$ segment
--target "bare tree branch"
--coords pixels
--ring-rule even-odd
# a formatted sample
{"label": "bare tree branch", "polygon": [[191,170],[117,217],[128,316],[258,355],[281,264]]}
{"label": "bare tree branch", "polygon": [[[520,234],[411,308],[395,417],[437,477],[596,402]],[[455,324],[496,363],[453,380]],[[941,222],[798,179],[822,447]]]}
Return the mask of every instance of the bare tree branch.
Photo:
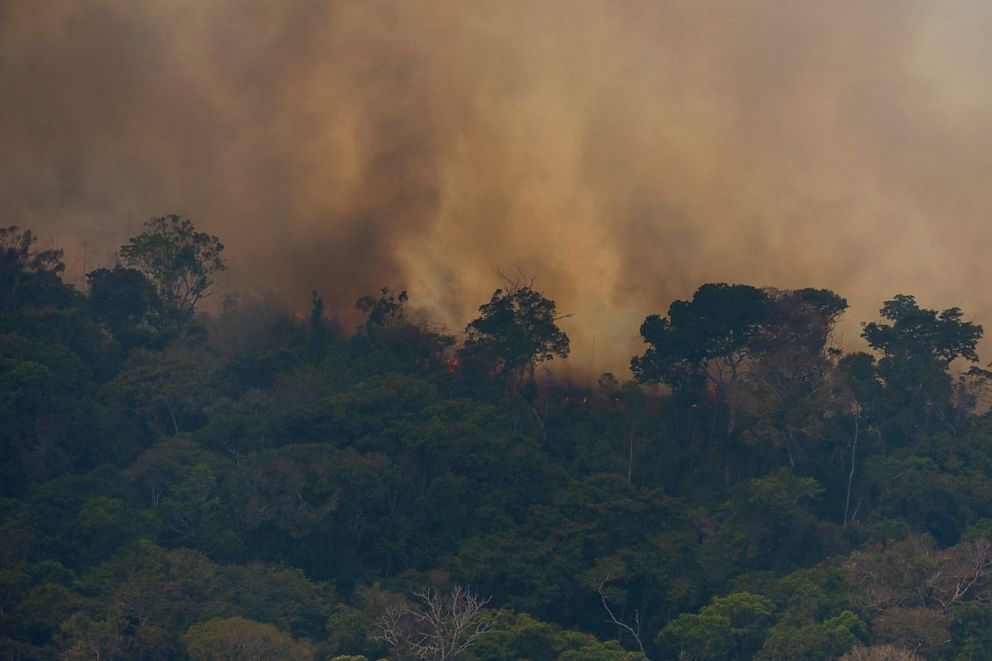
{"label": "bare tree branch", "polygon": [[387,604],[385,613],[379,623],[380,637],[400,655],[407,652],[417,659],[436,661],[452,661],[474,644],[477,639],[491,626],[493,618],[481,611],[491,598],[483,598],[464,586],[455,586],[445,593],[427,585],[412,592],[419,603],[415,605],[398,601]]}
{"label": "bare tree branch", "polygon": [[636,629],[627,624],[617,617],[611,608],[605,595],[605,591],[606,585],[611,581],[611,575],[608,571],[606,576],[595,589],[601,598],[602,603],[609,616],[611,622],[615,625],[629,632],[634,639],[643,655],[647,657],[644,647],[639,634],[641,626],[639,611],[635,609],[634,614],[634,618]]}

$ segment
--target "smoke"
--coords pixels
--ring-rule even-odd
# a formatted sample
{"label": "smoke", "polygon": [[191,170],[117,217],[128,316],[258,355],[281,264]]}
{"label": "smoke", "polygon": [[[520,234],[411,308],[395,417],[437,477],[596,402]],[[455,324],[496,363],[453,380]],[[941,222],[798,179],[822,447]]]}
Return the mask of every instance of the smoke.
{"label": "smoke", "polygon": [[304,308],[311,289],[320,290],[332,312],[347,317],[357,296],[387,285],[404,289],[437,320],[461,330],[500,282],[493,271],[525,272],[572,317],[563,323],[573,342],[572,364],[582,371],[625,370],[641,320],[710,281],[744,282],[761,286],[833,288],[852,302],[843,338],[854,343],[859,320],[873,318],[881,302],[897,293],[914,293],[925,307],[961,306],[979,322],[992,323],[990,240],[992,200],[992,12],[986,2],[843,2],[514,0],[365,2],[230,0],[0,2],[0,222],[28,227],[65,249],[74,275],[111,261],[113,251],[155,214],[180,213],[223,240],[232,269],[223,286],[277,290]]}

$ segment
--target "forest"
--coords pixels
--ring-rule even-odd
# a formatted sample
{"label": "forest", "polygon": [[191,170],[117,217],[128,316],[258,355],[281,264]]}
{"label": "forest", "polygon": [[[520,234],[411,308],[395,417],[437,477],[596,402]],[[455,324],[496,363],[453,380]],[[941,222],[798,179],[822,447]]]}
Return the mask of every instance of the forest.
{"label": "forest", "polygon": [[321,291],[312,291],[309,312],[293,312],[271,297],[248,293],[206,300],[226,262],[222,243],[179,215],[154,218],[117,251],[117,263],[87,273],[85,287],[65,283],[62,251],[40,247],[31,229],[0,228],[0,659],[239,659],[540,661],[992,659],[992,376],[976,353],[983,329],[958,308],[928,309],[909,294],[894,294],[861,329],[869,353],[838,347],[833,332],[848,303],[835,291],[709,283],[643,320],[644,353],[632,357],[629,381],[607,373],[578,385],[547,370],[570,353],[561,312],[534,280],[504,277],[464,331],[439,328],[412,311],[414,293],[383,288],[356,301],[362,325],[345,327],[326,313]]}

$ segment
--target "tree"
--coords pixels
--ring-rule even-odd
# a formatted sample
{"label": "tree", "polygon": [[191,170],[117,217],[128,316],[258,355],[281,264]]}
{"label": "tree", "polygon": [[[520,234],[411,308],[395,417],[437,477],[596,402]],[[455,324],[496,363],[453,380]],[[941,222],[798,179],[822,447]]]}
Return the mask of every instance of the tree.
{"label": "tree", "polygon": [[108,384],[108,394],[114,397],[129,410],[139,416],[150,430],[162,436],[178,434],[189,419],[198,417],[209,400],[211,380],[217,357],[208,350],[198,346],[175,345],[161,352],[139,350],[133,351],[113,381]]}
{"label": "tree", "polygon": [[768,321],[765,331],[765,349],[773,351],[784,347],[814,355],[820,355],[828,350],[834,327],[848,307],[846,299],[827,289],[806,288],[794,290],[781,290],[766,288],[764,292],[768,303]]}
{"label": "tree", "polygon": [[696,614],[685,613],[668,623],[659,633],[656,640],[657,644],[677,658],[695,661],[750,658],[761,645],[765,630],[773,616],[774,606],[770,600],[762,596],[745,592],[736,592],[723,597],[714,597],[709,605],[703,608]]}
{"label": "tree", "polygon": [[734,440],[746,426],[739,418],[741,411],[748,412],[762,424],[744,439],[754,445],[760,439],[786,450],[791,465],[795,463],[794,445],[803,438],[815,436],[823,417],[817,408],[829,397],[832,352],[828,346],[833,328],[847,306],[846,300],[829,290],[807,289],[779,291],[738,284],[702,284],[690,300],[676,300],[670,305],[667,317],[652,315],[645,319],[640,332],[649,346],[643,355],[631,359],[631,369],[639,383],[666,383],[694,409],[705,402],[702,412],[709,415],[709,444],[720,420],[723,430],[723,455],[725,482],[731,482],[731,453],[735,451]]}
{"label": "tree", "polygon": [[962,321],[963,313],[958,307],[941,311],[919,308],[913,296],[899,294],[883,304],[879,314],[891,323],[865,323],[862,335],[871,347],[882,354],[876,365],[876,424],[887,440],[905,441],[932,429],[935,423],[946,424],[953,433],[957,433],[953,411],[953,383],[947,370],[950,363],[959,357],[974,363],[978,360],[976,346],[983,333],[982,327],[976,323]]}
{"label": "tree", "polygon": [[358,329],[366,336],[373,337],[381,329],[399,326],[405,324],[405,305],[408,300],[408,293],[404,290],[395,295],[391,292],[389,287],[382,287],[379,297],[369,294],[360,297],[356,302],[355,307],[366,315],[366,320]]}
{"label": "tree", "polygon": [[716,584],[724,584],[743,570],[781,570],[798,565],[810,564],[838,549],[837,530],[818,520],[811,509],[824,491],[814,478],[796,476],[786,468],[764,477],[740,483],[732,488],[724,505],[724,521],[703,543],[699,553],[700,562]]}
{"label": "tree", "polygon": [[471,646],[491,626],[492,618],[482,610],[490,599],[481,597],[468,588],[456,586],[445,593],[431,587],[420,588],[412,592],[420,604],[411,605],[402,600],[386,603],[385,614],[380,622],[380,637],[395,649],[407,651],[416,658],[434,661],[452,661]]}
{"label": "tree", "polygon": [[737,384],[741,364],[756,350],[753,340],[768,317],[768,300],[760,289],[749,285],[704,284],[695,292],[691,301],[677,300],[670,304],[668,318],[650,314],[640,328],[642,337],[650,346],[643,356],[632,358],[631,369],[641,383],[666,383],[675,388],[698,387],[709,381],[724,395]]}
{"label": "tree", "polygon": [[481,637],[473,650],[474,658],[487,661],[517,661],[521,659],[556,659],[560,661],[646,661],[647,657],[639,653],[626,651],[616,641],[602,642],[589,634],[571,630],[563,630],[552,624],[538,620],[527,614],[506,610],[497,611],[492,627]]}
{"label": "tree", "polygon": [[864,622],[852,611],[846,610],[822,622],[808,623],[797,626],[791,623],[781,623],[770,630],[760,652],[754,657],[755,661],[791,661],[798,659],[813,661],[832,661],[851,648],[854,644],[867,638],[868,634]]}
{"label": "tree", "polygon": [[918,306],[913,296],[900,294],[883,304],[880,313],[883,318],[890,320],[892,324],[868,323],[863,325],[863,336],[873,348],[883,353],[886,358],[918,362],[934,362],[944,367],[957,357],[962,357],[972,362],[977,362],[976,344],[983,334],[981,325],[962,321],[963,313],[960,308],[950,308],[940,312],[930,309],[923,309]]}
{"label": "tree", "polygon": [[923,657],[916,654],[913,650],[905,648],[897,647],[893,645],[885,644],[866,647],[858,645],[852,648],[840,658],[840,661],[923,661]]}
{"label": "tree", "polygon": [[130,239],[119,251],[120,258],[127,266],[136,268],[147,276],[154,285],[161,300],[175,316],[178,325],[182,326],[193,316],[197,303],[204,297],[209,295],[213,284],[212,275],[227,268],[220,255],[224,247],[217,237],[197,231],[189,219],[173,214],[152,219],[145,224],[146,231]]}
{"label": "tree", "polygon": [[[677,300],[670,304],[668,318],[650,314],[640,328],[642,338],[650,345],[643,356],[631,358],[631,370],[640,383],[665,383],[678,393],[688,395],[694,406],[707,394],[709,403],[725,407],[723,462],[725,481],[729,483],[731,476],[731,438],[737,427],[737,397],[738,385],[748,359],[763,348],[761,332],[769,318],[769,302],[765,292],[750,285],[703,284],[689,301]],[[717,418],[724,410],[710,411],[710,439],[716,427]]]}
{"label": "tree", "polygon": [[290,636],[272,625],[237,617],[216,618],[191,626],[183,637],[189,657],[195,661],[205,660],[228,661],[305,661],[314,657],[309,644],[296,641]]}
{"label": "tree", "polygon": [[514,376],[521,378],[528,372],[532,373],[536,364],[558,357],[568,357],[570,346],[567,336],[556,323],[569,315],[558,315],[555,302],[534,289],[532,280],[526,283],[505,278],[508,287],[496,289],[488,303],[479,307],[481,316],[468,324],[466,330],[467,336],[460,356],[469,360],[477,360],[488,366],[492,373],[505,385],[509,384]]}
{"label": "tree", "polygon": [[649,315],[641,326],[641,335],[649,346],[643,356],[632,358],[631,367],[637,380],[643,383],[665,383],[677,389],[698,388],[708,383],[723,397],[730,397],[750,359],[771,352],[790,350],[820,355],[826,348],[835,324],[847,306],[847,301],[829,290],[805,289],[781,291],[738,284],[702,284],[689,301],[677,300],[671,304],[667,317]]}
{"label": "tree", "polygon": [[87,274],[90,306],[97,318],[114,337],[126,347],[147,344],[153,339],[155,318],[161,311],[162,304],[155,287],[141,271],[118,266],[113,269],[100,268]]}
{"label": "tree", "polygon": [[406,290],[394,295],[388,287],[383,287],[378,296],[370,294],[363,296],[356,301],[356,308],[366,315],[366,320],[358,329],[356,340],[359,345],[367,347],[374,346],[392,357],[404,366],[417,365],[422,369],[439,368],[444,364],[444,351],[454,343],[454,338],[408,311],[407,305],[409,298]]}
{"label": "tree", "polygon": [[30,230],[22,230],[16,226],[0,228],[0,312],[9,313],[26,306],[39,306],[61,301],[69,296],[71,288],[61,282],[60,276],[65,269],[62,250],[50,249],[39,251],[34,247],[38,240]]}
{"label": "tree", "polygon": [[633,638],[642,654],[646,655],[643,643],[640,636],[641,622],[641,616],[638,609],[634,609],[634,626],[628,624],[618,617],[610,605],[607,595],[607,587],[612,577],[611,573],[607,572],[606,576],[594,587],[601,600],[602,604],[608,615],[610,622],[617,626],[618,630],[621,634],[625,631]]}

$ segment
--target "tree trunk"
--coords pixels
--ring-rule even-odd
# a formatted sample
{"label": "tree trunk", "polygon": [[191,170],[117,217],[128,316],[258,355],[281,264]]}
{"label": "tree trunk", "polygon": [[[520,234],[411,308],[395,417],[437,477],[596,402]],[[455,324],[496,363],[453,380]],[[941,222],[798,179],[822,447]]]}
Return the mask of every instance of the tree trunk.
{"label": "tree trunk", "polygon": [[851,457],[851,464],[848,478],[843,523],[843,527],[846,528],[848,521],[848,517],[853,480],[855,472],[856,457],[857,441],[858,443],[860,425],[859,421],[860,407],[856,404],[855,410],[854,427],[854,433],[852,442]]}

